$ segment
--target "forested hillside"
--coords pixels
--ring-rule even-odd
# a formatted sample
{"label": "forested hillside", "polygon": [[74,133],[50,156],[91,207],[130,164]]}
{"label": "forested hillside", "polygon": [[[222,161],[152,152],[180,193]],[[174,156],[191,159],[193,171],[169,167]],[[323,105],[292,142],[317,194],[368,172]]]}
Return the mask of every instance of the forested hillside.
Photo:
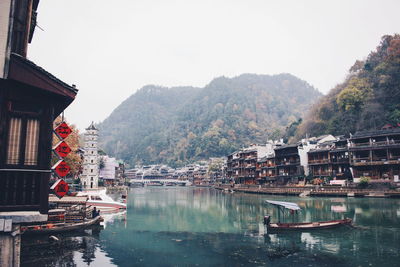
{"label": "forested hillside", "polygon": [[344,82],[333,89],[316,104],[295,131],[291,127],[289,135],[294,135],[293,141],[297,140],[307,134],[313,136],[330,133],[336,135],[353,133],[359,130],[379,129],[386,124],[396,124],[400,122],[400,35],[387,36],[383,36],[380,44],[377,49],[369,54],[365,61],[356,61],[350,70],[348,76]]}
{"label": "forested hillside", "polygon": [[283,135],[285,127],[290,123],[304,116],[311,105],[321,94],[307,83],[289,74],[283,74],[271,76],[265,75],[244,74],[234,78],[218,77],[203,88],[183,87],[166,88],[157,86],[145,86],[118,106],[107,119],[99,125],[103,150],[110,154],[134,164],[147,163],[167,163],[171,165],[181,165],[191,161],[216,156],[224,156],[241,147],[254,143],[265,143],[268,138],[278,138]]}

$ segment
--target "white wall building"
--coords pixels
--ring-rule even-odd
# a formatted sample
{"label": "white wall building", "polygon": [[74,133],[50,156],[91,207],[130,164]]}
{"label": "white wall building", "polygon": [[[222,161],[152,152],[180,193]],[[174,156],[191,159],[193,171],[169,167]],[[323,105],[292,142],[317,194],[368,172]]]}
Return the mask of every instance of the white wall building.
{"label": "white wall building", "polygon": [[326,142],[332,142],[338,140],[332,135],[325,135],[323,136],[315,137],[304,139],[301,140],[301,145],[298,146],[298,151],[300,159],[300,164],[302,167],[303,165],[305,177],[309,175],[308,158],[308,153],[311,149],[315,149],[318,145],[323,143]]}
{"label": "white wall building", "polygon": [[84,150],[83,169],[81,177],[81,184],[84,189],[94,189],[98,188],[99,170],[98,146],[98,132],[93,123],[87,128],[84,136]]}
{"label": "white wall building", "polygon": [[119,167],[119,163],[118,162],[115,158],[110,157],[106,155],[107,156],[101,156],[101,160],[102,160],[104,165],[103,166],[100,170],[99,175],[100,178],[108,180],[115,180],[116,178],[116,171]]}

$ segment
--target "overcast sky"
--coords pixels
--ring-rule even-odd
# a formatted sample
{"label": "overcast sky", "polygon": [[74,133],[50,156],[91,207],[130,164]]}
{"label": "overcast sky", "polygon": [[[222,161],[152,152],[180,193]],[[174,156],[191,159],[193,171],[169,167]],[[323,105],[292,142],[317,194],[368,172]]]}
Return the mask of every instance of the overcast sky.
{"label": "overcast sky", "polygon": [[232,77],[245,73],[270,74],[291,73],[308,82],[325,94],[338,83],[342,82],[348,70],[356,59],[363,59],[379,44],[381,35],[400,33],[400,0],[357,1],[347,0],[316,1],[286,0],[179,0],[175,1],[163,0],[41,0],[38,9],[38,24],[44,30],[36,29],[33,41],[28,52],[28,58],[69,84],[76,84],[79,91],[76,99],[66,111],[66,118],[81,129],[87,127],[91,121],[101,122],[124,100],[144,85],[153,84],[166,86],[189,85],[202,87],[218,76]]}

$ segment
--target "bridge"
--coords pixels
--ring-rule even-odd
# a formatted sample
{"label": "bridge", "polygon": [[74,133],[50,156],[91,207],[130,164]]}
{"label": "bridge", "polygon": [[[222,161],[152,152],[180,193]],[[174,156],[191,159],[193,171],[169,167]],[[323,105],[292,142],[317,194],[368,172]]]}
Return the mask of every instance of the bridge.
{"label": "bridge", "polygon": [[168,179],[131,179],[130,182],[132,184],[142,184],[143,186],[149,184],[149,183],[156,184],[158,183],[162,185],[171,184],[173,184],[183,186],[190,186],[192,183],[190,181],[186,180]]}

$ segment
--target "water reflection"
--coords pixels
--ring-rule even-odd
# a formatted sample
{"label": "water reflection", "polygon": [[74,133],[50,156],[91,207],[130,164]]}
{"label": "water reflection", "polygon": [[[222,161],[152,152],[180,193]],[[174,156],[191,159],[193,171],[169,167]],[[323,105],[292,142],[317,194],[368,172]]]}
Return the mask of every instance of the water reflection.
{"label": "water reflection", "polygon": [[[53,244],[39,245],[30,245],[24,241],[23,250],[23,263],[34,266],[38,263],[44,266],[134,266],[174,266],[179,265],[228,266],[257,265],[280,266],[364,266],[372,265],[396,266],[400,259],[400,231],[399,200],[389,199],[327,198],[306,198],[254,195],[236,193],[230,194],[206,188],[162,187],[164,188],[136,188],[131,190],[128,199],[128,209],[126,214],[118,214],[105,219],[104,229],[61,237],[61,244]],[[348,217],[355,221],[356,228],[344,227],[337,229],[300,233],[266,234],[262,221],[264,214],[271,214],[273,221],[277,219],[277,212],[274,207],[264,204],[265,199],[281,200],[297,202],[303,211],[293,215],[287,214],[284,220],[305,221],[332,220]]]}

